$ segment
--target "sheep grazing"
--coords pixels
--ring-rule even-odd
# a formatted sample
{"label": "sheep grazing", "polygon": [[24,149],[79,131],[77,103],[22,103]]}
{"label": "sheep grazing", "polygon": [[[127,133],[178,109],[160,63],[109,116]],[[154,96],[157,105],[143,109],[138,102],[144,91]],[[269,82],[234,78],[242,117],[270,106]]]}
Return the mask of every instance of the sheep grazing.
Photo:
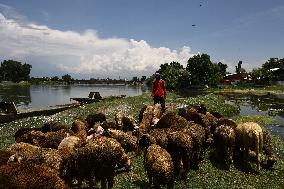
{"label": "sheep grazing", "polygon": [[201,124],[203,123],[202,118],[200,114],[201,113],[198,113],[196,109],[192,108],[186,109],[188,108],[180,108],[178,111],[178,115],[182,116],[183,117],[188,121],[192,121],[197,124]]}
{"label": "sheep grazing", "polygon": [[104,130],[111,129],[117,129],[117,127],[116,122],[110,122],[104,121],[101,125],[101,126]]}
{"label": "sheep grazing", "polygon": [[135,154],[138,154],[138,148],[137,141],[137,137],[130,135],[124,132],[119,130],[109,129],[104,133],[105,136],[116,139],[121,145],[125,151],[126,153],[131,152],[135,152]]}
{"label": "sheep grazing", "polygon": [[173,160],[174,165],[175,169],[175,174],[178,175],[180,174],[180,166],[182,160],[183,170],[182,177],[186,177],[190,167],[189,166],[192,160],[192,156],[193,144],[192,140],[190,136],[184,132],[180,131],[176,131],[178,132],[173,132],[169,134],[168,135],[168,142],[167,151],[170,153]]}
{"label": "sheep grazing", "polygon": [[87,126],[85,122],[79,119],[76,119],[72,124],[71,130],[76,134],[74,135],[81,139],[81,141],[86,141],[87,137]]}
{"label": "sheep grazing", "polygon": [[277,157],[274,153],[274,152],[271,136],[269,132],[265,130],[263,130],[263,149],[265,156],[266,154],[266,159],[268,168],[272,168],[275,163],[276,162],[278,158]]}
{"label": "sheep grazing", "polygon": [[115,115],[115,120],[117,127],[117,129],[122,130],[122,126],[123,126],[122,120],[124,116],[124,113],[122,111],[118,111]]}
{"label": "sheep grazing", "polygon": [[227,167],[229,168],[231,166],[229,165],[233,163],[233,156],[235,144],[236,136],[234,129],[227,125],[222,125],[216,128],[214,135],[214,147],[215,145],[217,156],[218,154],[220,158],[224,159]]}
{"label": "sheep grazing", "polygon": [[32,131],[40,131],[43,129],[39,128],[21,128],[19,129],[15,132],[14,137],[16,142],[20,142],[22,139],[22,137],[23,135],[28,133]]}
{"label": "sheep grazing", "polygon": [[102,123],[107,120],[106,119],[106,118],[105,114],[101,113],[96,113],[98,114],[90,114],[87,116],[85,120],[88,124],[87,123],[88,127],[88,130],[92,128],[95,124],[95,123],[99,122]]}
{"label": "sheep grazing", "polygon": [[6,165],[1,166],[0,169],[0,188],[7,189],[18,189],[41,188],[48,188],[63,189],[67,189],[67,187],[63,180],[51,169],[47,166],[43,165],[36,165],[29,162],[24,162],[22,163],[10,163]]}
{"label": "sheep grazing", "polygon": [[237,125],[236,130],[236,143],[239,149],[245,152],[244,155],[246,161],[248,161],[249,154],[249,150],[254,151],[256,155],[257,161],[257,170],[259,173],[260,169],[260,151],[262,150],[263,146],[263,134],[262,129],[259,124],[258,124],[254,122],[245,122],[247,123],[242,123]]}
{"label": "sheep grazing", "polygon": [[152,125],[155,126],[159,120],[162,114],[161,107],[161,105],[160,104],[156,104],[154,105],[153,114]]}
{"label": "sheep grazing", "polygon": [[178,115],[174,112],[169,112],[165,114],[164,114],[157,123],[156,126],[156,128],[171,128],[172,131],[176,131],[181,130],[187,127],[188,125],[188,121],[184,118]]}
{"label": "sheep grazing", "polygon": [[147,173],[149,180],[149,182],[152,186],[152,181],[153,183],[155,188],[160,188],[160,184],[167,185],[167,189],[173,188],[174,182],[174,165],[170,154],[164,149],[157,145],[153,144],[153,145],[149,146],[145,154],[144,162]]}
{"label": "sheep grazing", "polygon": [[138,116],[139,120],[139,123],[141,123],[143,118],[143,114],[147,107],[148,106],[144,104],[140,111]]}
{"label": "sheep grazing", "polygon": [[64,138],[61,142],[58,147],[58,151],[59,151],[63,160],[65,160],[69,158],[70,156],[75,150],[83,145],[83,143],[80,138],[79,138],[75,136],[71,136]]}
{"label": "sheep grazing", "polygon": [[184,129],[184,133],[185,131],[192,139],[192,147],[193,145],[192,154],[192,164],[191,164],[193,168],[198,169],[199,162],[202,160],[204,148],[205,142],[205,131],[203,127],[201,125],[197,124],[193,124],[188,127],[189,128]]}
{"label": "sheep grazing", "polygon": [[130,160],[124,151],[119,142],[114,139],[101,136],[95,139],[92,144],[87,144],[86,146],[78,149],[66,160],[63,166],[62,176],[69,186],[71,186],[73,178],[76,178],[80,184],[83,179],[88,179],[90,183],[90,187],[95,187],[95,180],[101,180],[101,188],[112,188],[114,183],[115,169],[116,166],[124,166],[129,169],[130,165]]}
{"label": "sheep grazing", "polygon": [[122,131],[126,132],[130,131],[132,132],[136,126],[135,119],[131,116],[123,116],[122,119]]}
{"label": "sheep grazing", "polygon": [[153,137],[155,140],[155,144],[157,144],[162,147],[162,148],[167,149],[168,141],[168,129],[162,129],[156,128],[154,129],[149,132],[149,135]]}
{"label": "sheep grazing", "polygon": [[54,132],[58,131],[62,129],[68,130],[70,129],[69,126],[66,125],[56,121],[51,121],[46,123],[41,127],[41,131],[45,133],[48,132]]}
{"label": "sheep grazing", "polygon": [[42,165],[43,164],[48,166],[58,173],[59,175],[61,169],[62,161],[61,152],[58,151],[54,149],[48,148],[41,148],[30,144],[24,143],[15,143],[8,147],[7,150],[13,154],[9,159],[9,162],[31,162],[34,164],[38,165]]}
{"label": "sheep grazing", "polygon": [[146,133],[148,133],[149,130],[152,122],[153,116],[153,106],[148,105],[146,109],[143,114],[143,118],[140,124],[139,131],[139,136],[141,136]]}

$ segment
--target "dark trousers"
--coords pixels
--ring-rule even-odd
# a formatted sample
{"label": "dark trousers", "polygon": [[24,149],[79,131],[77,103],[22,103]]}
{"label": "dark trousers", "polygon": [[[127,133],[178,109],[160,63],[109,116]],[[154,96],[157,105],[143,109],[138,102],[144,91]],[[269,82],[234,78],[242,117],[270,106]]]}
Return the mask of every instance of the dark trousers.
{"label": "dark trousers", "polygon": [[154,104],[158,104],[157,103],[161,104],[162,111],[164,114],[165,110],[165,101],[164,97],[155,96],[153,97],[154,103]]}

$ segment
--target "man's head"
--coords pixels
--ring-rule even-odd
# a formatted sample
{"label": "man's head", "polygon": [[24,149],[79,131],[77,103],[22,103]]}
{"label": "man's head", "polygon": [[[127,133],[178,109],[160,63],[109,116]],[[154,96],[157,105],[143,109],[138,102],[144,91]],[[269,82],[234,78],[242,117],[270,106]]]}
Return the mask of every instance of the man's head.
{"label": "man's head", "polygon": [[155,77],[157,80],[160,79],[160,74],[161,73],[157,72],[155,73]]}

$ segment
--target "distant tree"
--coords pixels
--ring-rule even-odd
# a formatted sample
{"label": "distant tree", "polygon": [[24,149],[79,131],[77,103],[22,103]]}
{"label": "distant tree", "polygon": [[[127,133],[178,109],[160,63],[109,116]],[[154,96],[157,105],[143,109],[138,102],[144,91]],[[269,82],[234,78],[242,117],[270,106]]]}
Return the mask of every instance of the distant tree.
{"label": "distant tree", "polygon": [[51,81],[59,81],[59,77],[57,76],[55,76],[51,78]]}
{"label": "distant tree", "polygon": [[272,58],[271,58],[263,64],[262,67],[263,68],[267,70],[275,68],[284,68],[284,59]]}
{"label": "distant tree", "polygon": [[142,76],[140,80],[142,82],[146,81],[147,76],[146,78],[146,76]]}
{"label": "distant tree", "polygon": [[273,73],[272,71],[262,68],[256,68],[258,69],[253,69],[250,74],[250,75],[252,79],[253,83],[258,84],[270,84],[270,82],[276,79],[276,77]]}
{"label": "distant tree", "polygon": [[222,64],[224,63],[220,62],[216,65],[218,65],[220,75],[223,77],[226,76],[226,72],[227,74],[226,70],[228,66],[226,65],[228,64]]}
{"label": "distant tree", "polygon": [[29,64],[23,64],[20,62],[12,60],[5,60],[1,63],[0,70],[0,78],[1,80],[14,81],[12,82],[26,81],[30,79],[30,73],[32,66]]}
{"label": "distant tree", "polygon": [[68,83],[72,81],[74,79],[68,74],[66,74],[62,76],[62,79],[63,81]]}
{"label": "distant tree", "polygon": [[137,76],[136,76],[132,78],[132,81],[135,82],[139,82],[139,80]]}
{"label": "distant tree", "polygon": [[192,86],[193,85],[209,85],[214,86],[218,84],[222,77],[223,71],[223,70],[220,70],[220,66],[223,69],[224,65],[219,64],[213,64],[210,59],[210,56],[206,54],[199,54],[190,58],[188,61],[186,69],[189,73]]}
{"label": "distant tree", "polygon": [[[163,63],[160,67],[162,68],[160,70],[161,78],[165,80],[166,86],[166,88],[171,89],[177,89],[178,83],[178,79],[183,72],[184,70],[183,66],[180,63],[176,62],[172,62],[169,64],[167,63],[163,65]],[[162,70],[164,71],[161,71]]]}

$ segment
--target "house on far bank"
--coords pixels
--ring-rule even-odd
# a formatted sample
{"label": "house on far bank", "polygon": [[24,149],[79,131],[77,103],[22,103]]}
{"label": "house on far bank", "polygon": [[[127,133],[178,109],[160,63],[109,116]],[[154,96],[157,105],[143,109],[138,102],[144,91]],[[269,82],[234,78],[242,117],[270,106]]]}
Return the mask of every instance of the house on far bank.
{"label": "house on far bank", "polygon": [[242,61],[239,61],[238,66],[234,66],[236,67],[236,72],[233,74],[227,74],[223,79],[222,83],[225,84],[236,84],[242,81],[246,81],[249,80],[249,76],[245,69],[241,67]]}

